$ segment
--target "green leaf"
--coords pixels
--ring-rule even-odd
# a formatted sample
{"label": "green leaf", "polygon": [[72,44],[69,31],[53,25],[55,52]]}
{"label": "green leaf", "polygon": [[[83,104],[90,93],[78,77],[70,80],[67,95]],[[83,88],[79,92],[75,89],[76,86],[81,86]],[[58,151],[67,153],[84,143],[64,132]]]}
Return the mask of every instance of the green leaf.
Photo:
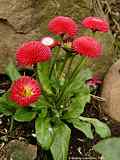
{"label": "green leaf", "polygon": [[111,136],[111,132],[109,128],[106,124],[102,122],[97,119],[93,118],[89,118],[83,117],[80,116],[80,118],[79,116],[80,120],[85,121],[91,123],[94,127],[97,134],[100,134],[98,135],[102,138],[110,137]]}
{"label": "green leaf", "polygon": [[1,97],[0,98],[0,113],[2,113],[7,116],[11,115],[15,112],[18,107],[18,105],[11,101],[10,102],[8,95],[9,97],[8,93],[6,94],[5,94]]}
{"label": "green leaf", "polygon": [[12,63],[9,63],[6,69],[6,73],[10,78],[12,81],[13,81],[19,78],[20,76],[20,74],[17,70],[15,65],[11,62]]}
{"label": "green leaf", "polygon": [[72,98],[71,97],[72,102],[66,113],[65,112],[64,117],[65,119],[78,118],[78,116],[84,112],[84,108],[86,104],[90,101],[90,95],[89,88],[85,85],[83,85],[79,91],[80,92],[76,97]]}
{"label": "green leaf", "polygon": [[90,69],[88,68],[80,71],[80,75],[81,79],[80,80],[85,82],[87,80],[91,78],[92,78],[92,73]]}
{"label": "green leaf", "polygon": [[32,110],[38,112],[40,117],[42,118],[46,117],[48,110],[46,109],[48,109],[46,100],[42,94],[41,96],[37,102],[31,105],[33,107]]}
{"label": "green leaf", "polygon": [[42,118],[39,116],[36,120],[35,124],[37,139],[40,144],[42,147],[43,148],[46,150],[48,150],[50,147],[53,141],[53,132],[54,134],[52,127],[50,123],[50,119],[48,118]]}
{"label": "green leaf", "polygon": [[52,37],[56,40],[61,41],[62,39],[60,35],[55,35]]}
{"label": "green leaf", "polygon": [[49,77],[48,73],[49,65],[48,63],[38,63],[37,65],[37,69],[38,77],[42,87],[43,87],[43,91],[44,89],[48,94],[52,94],[50,83]]}
{"label": "green leaf", "polygon": [[29,110],[30,109],[25,108],[21,108],[17,110],[14,116],[14,118],[16,121],[23,122],[28,122],[34,119],[36,115],[36,113]]}
{"label": "green leaf", "polygon": [[90,90],[86,83],[86,79],[87,80],[91,78],[91,71],[88,69],[84,69],[84,71],[82,71],[78,74],[77,74],[75,78],[74,74],[72,74],[74,78],[70,78],[70,79],[65,87],[66,87],[64,91],[64,97],[81,97],[81,105],[84,110],[84,105],[88,102],[90,101]]}
{"label": "green leaf", "polygon": [[86,136],[87,137],[91,139],[93,139],[93,134],[91,128],[91,124],[87,122],[81,121],[78,119],[74,119],[72,123],[73,123],[74,127],[78,129],[83,132]]}
{"label": "green leaf", "polygon": [[48,103],[43,95],[41,95],[37,102],[36,102],[30,105],[36,110],[39,110],[45,108],[47,108],[45,107],[49,104]]}
{"label": "green leaf", "polygon": [[70,86],[70,89],[75,90],[79,90],[82,86],[86,84],[86,80],[90,79],[92,77],[92,73],[91,73],[90,69],[83,69],[85,70],[81,70],[80,72],[74,79]]}
{"label": "green leaf", "polygon": [[84,106],[88,103],[89,103],[91,98],[90,93],[90,91],[87,85],[85,83],[80,89],[80,91],[77,97],[79,97],[80,104],[83,106]]}
{"label": "green leaf", "polygon": [[120,160],[120,138],[119,138],[113,137],[115,138],[111,138],[103,140],[99,142],[98,141],[98,145],[97,143],[93,148],[95,151],[101,153],[104,160]]}
{"label": "green leaf", "polygon": [[109,127],[104,123],[96,119],[93,119],[91,123],[92,123],[92,124],[95,128],[96,133],[100,135],[99,136],[102,138],[105,138],[111,136],[111,133]]}
{"label": "green leaf", "polygon": [[80,116],[81,112],[82,114],[84,110],[84,105],[81,105],[81,103],[79,99],[80,98],[74,98],[71,105],[65,113],[64,112],[63,118],[66,119],[76,118]]}
{"label": "green leaf", "polygon": [[69,145],[70,136],[71,132],[68,126],[63,123],[61,123],[55,130],[55,134],[53,143],[50,149],[51,149],[51,150],[53,157],[54,160],[67,160],[68,151]]}
{"label": "green leaf", "polygon": [[8,110],[9,109],[2,107],[0,104],[0,113],[2,113],[7,116],[9,116],[13,114],[13,113]]}

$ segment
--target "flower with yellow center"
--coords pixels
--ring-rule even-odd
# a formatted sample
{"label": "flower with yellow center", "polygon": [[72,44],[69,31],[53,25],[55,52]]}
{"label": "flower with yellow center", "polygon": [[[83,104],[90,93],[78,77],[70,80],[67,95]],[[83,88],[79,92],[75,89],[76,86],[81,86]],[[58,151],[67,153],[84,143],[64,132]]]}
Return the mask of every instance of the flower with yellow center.
{"label": "flower with yellow center", "polygon": [[14,82],[11,87],[10,99],[18,104],[18,105],[23,106],[27,106],[36,101],[37,101],[37,100],[41,94],[41,90],[39,86],[39,85],[36,80],[35,80],[30,77],[26,76],[22,76],[22,77]]}

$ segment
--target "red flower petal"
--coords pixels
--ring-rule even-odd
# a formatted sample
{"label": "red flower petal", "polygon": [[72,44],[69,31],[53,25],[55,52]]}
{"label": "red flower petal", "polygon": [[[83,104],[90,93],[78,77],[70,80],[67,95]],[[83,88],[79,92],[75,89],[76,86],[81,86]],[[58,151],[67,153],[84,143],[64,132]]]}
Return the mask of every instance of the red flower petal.
{"label": "red flower petal", "polygon": [[15,81],[14,82],[11,87],[11,90],[10,99],[18,104],[18,105],[23,106],[27,106],[36,101],[37,101],[37,100],[41,94],[41,90],[39,86],[39,85],[36,80],[35,80],[30,77],[26,76],[22,76],[21,78]]}
{"label": "red flower petal", "polygon": [[81,55],[91,57],[96,57],[100,56],[102,49],[101,44],[96,41],[97,40],[92,37],[86,36],[81,36],[83,37],[78,38],[73,41],[72,47],[74,51]]}
{"label": "red flower petal", "polygon": [[104,19],[96,17],[88,17],[84,19],[82,23],[83,26],[87,28],[92,29],[94,31],[108,32],[109,28],[109,26],[108,22]]}
{"label": "red flower petal", "polygon": [[76,35],[78,28],[76,23],[75,22],[75,21],[68,17],[60,16],[58,16],[54,18],[49,22],[48,27],[49,31],[53,32],[55,34],[59,35],[64,34],[68,34],[66,35],[72,36]]}
{"label": "red flower petal", "polygon": [[51,53],[51,52],[50,48],[42,44],[38,41],[32,41],[24,43],[17,51],[16,55],[16,59],[17,59],[19,65],[23,65],[23,66],[35,64],[39,62],[41,62],[46,61],[50,59],[52,54]]}

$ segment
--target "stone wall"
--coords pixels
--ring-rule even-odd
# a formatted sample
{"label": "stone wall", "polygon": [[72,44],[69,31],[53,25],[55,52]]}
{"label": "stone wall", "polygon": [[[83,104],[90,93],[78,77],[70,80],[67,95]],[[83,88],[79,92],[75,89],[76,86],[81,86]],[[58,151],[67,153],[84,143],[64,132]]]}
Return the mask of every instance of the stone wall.
{"label": "stone wall", "polygon": [[[37,39],[44,34],[48,34],[47,28],[47,24],[49,20],[53,17],[57,15],[67,15],[73,17],[79,24],[81,19],[92,14],[91,8],[93,7],[91,3],[93,1],[89,0],[68,0],[70,1],[64,0],[0,0],[0,73],[4,71],[5,67],[8,63],[10,59],[14,59],[15,62],[15,54],[16,50],[20,44],[26,41],[34,39]],[[105,37],[105,46],[108,41],[110,46],[111,46],[111,35],[107,35],[107,41]],[[108,48],[106,52],[107,53],[107,57],[109,57],[108,55],[112,54],[112,52],[109,48],[111,47],[107,47],[105,48]],[[111,63],[111,60],[106,59]]]}

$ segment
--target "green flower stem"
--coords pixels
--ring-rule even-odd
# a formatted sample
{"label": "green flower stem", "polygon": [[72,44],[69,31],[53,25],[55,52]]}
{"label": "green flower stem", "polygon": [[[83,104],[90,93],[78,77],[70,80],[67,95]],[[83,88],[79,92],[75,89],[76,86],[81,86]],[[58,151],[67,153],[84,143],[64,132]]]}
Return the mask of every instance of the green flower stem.
{"label": "green flower stem", "polygon": [[95,37],[96,33],[96,31],[92,31],[92,36]]}
{"label": "green flower stem", "polygon": [[61,92],[61,93],[57,101],[57,105],[59,105],[62,98],[63,98],[65,90],[72,82],[79,72],[81,68],[82,66],[83,68],[84,63],[85,65],[86,59],[85,57],[82,57],[81,61],[77,64],[71,75],[69,79],[66,80]]}
{"label": "green flower stem", "polygon": [[64,70],[69,58],[68,53],[66,53],[64,61],[60,69],[60,72],[58,74],[59,79],[60,79],[62,74],[64,71]]}
{"label": "green flower stem", "polygon": [[70,75],[71,67],[72,67],[72,63],[74,59],[75,56],[73,55],[69,58],[71,58],[69,62],[68,68],[66,76],[66,79],[69,79]]}
{"label": "green flower stem", "polygon": [[60,53],[61,48],[59,47],[56,52],[54,57],[53,58],[52,65],[51,63],[49,74],[49,78],[50,80],[54,69],[54,68],[56,61]]}
{"label": "green flower stem", "polygon": [[33,73],[32,77],[36,76],[37,79],[37,63],[33,65],[33,69],[34,73]]}
{"label": "green flower stem", "polygon": [[76,66],[73,71],[71,75],[70,82],[72,82],[79,72],[82,67],[83,67],[86,62],[87,58],[86,57],[82,57],[82,58],[78,64]]}

